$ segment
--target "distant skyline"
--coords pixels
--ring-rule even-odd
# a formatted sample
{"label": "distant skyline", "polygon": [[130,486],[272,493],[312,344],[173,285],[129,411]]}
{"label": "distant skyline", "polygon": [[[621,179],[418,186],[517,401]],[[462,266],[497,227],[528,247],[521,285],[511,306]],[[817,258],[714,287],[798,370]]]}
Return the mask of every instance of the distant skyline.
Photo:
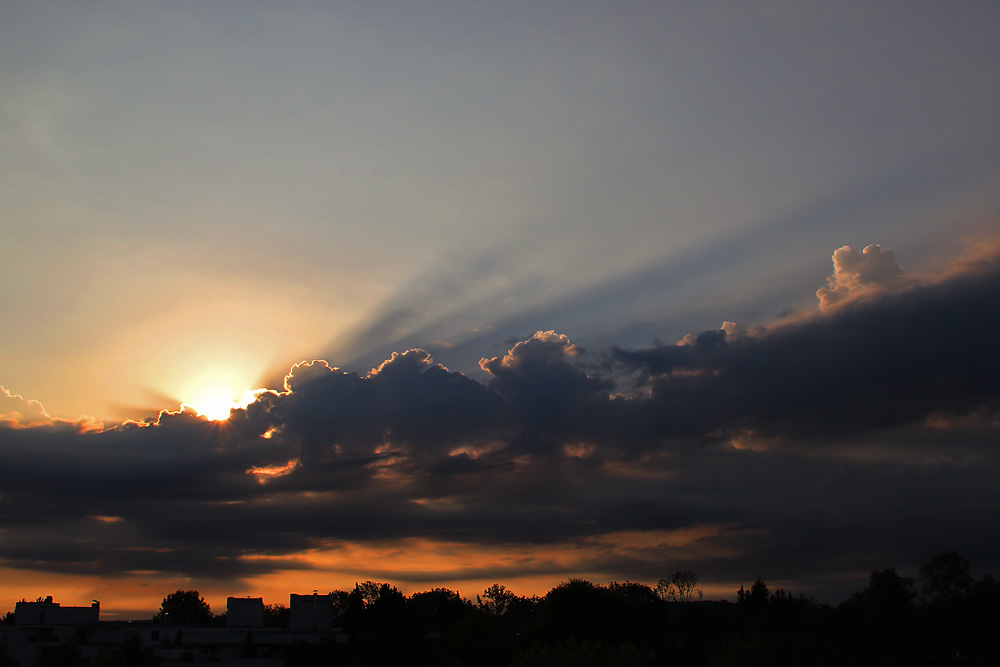
{"label": "distant skyline", "polygon": [[720,8],[685,2],[463,3],[21,3],[0,1],[0,257],[6,277],[0,309],[0,594],[11,600],[50,595],[71,604],[97,596],[108,609],[145,609],[174,589],[196,588],[212,600],[254,591],[268,601],[378,578],[410,592],[444,584],[471,596],[496,580],[523,594],[543,592],[570,576],[650,582],[689,566],[716,597],[756,577],[830,600],[856,589],[872,567],[911,569],[940,551],[956,550],[983,571],[1000,571],[990,529],[997,521],[998,356],[994,344],[1000,283],[1000,53],[997,4],[752,2]]}

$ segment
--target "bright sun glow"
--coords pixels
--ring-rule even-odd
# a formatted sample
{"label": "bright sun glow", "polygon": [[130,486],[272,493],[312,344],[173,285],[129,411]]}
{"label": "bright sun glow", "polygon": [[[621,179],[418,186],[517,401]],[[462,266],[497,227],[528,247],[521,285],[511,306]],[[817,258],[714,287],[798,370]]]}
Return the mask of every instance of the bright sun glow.
{"label": "bright sun glow", "polygon": [[227,394],[207,392],[201,396],[196,398],[192,401],[184,403],[183,405],[193,409],[200,415],[214,421],[218,421],[228,419],[231,409],[238,406]]}
{"label": "bright sun glow", "polygon": [[216,421],[229,419],[231,409],[245,407],[256,399],[257,392],[245,389],[253,379],[247,364],[238,362],[231,352],[228,358],[221,355],[217,357],[189,367],[188,373],[183,376],[177,390],[184,401],[183,406],[192,409],[205,418]]}
{"label": "bright sun glow", "polygon": [[242,396],[237,400],[232,399],[233,393],[223,388],[206,388],[200,392],[190,401],[183,403],[181,407],[187,407],[193,409],[200,415],[214,421],[221,421],[229,418],[231,409],[242,409],[257,399],[257,392],[250,390],[244,391]]}

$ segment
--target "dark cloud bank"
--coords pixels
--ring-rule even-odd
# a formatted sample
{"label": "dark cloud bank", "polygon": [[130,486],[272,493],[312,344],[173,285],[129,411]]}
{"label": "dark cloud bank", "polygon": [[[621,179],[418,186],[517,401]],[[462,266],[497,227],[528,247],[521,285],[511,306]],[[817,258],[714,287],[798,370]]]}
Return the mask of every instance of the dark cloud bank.
{"label": "dark cloud bank", "polygon": [[[686,337],[681,343],[634,350],[584,351],[559,332],[538,332],[500,356],[479,361],[491,378],[486,385],[438,365],[420,348],[396,354],[368,374],[345,372],[320,361],[295,365],[281,390],[268,390],[225,422],[210,422],[190,412],[163,412],[156,422],[102,428],[50,419],[39,404],[5,392],[0,399],[0,561],[13,567],[108,576],[155,572],[205,578],[236,578],[308,565],[296,553],[351,542],[414,538],[531,550],[578,547],[579,559],[570,572],[542,559],[526,558],[517,570],[454,570],[454,579],[552,574],[553,583],[579,572],[604,573],[608,579],[654,580],[675,569],[692,566],[706,582],[750,581],[759,575],[832,600],[861,587],[866,570],[892,566],[912,569],[941,550],[957,550],[983,571],[1000,571],[993,529],[1000,524],[997,445],[1000,374],[996,339],[1000,326],[1000,263],[995,253],[964,261],[946,277],[919,281],[904,274],[890,253],[872,245],[863,252],[840,249],[828,284],[819,291],[821,312],[762,328],[734,325]],[[415,572],[384,571],[374,562],[371,576],[418,582]]]}

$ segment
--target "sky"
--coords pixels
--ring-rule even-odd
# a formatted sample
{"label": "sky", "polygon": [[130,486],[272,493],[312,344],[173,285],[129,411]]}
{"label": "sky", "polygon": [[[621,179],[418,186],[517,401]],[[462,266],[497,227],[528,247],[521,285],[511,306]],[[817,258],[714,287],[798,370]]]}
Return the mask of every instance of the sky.
{"label": "sky", "polygon": [[570,577],[652,583],[680,568],[698,571],[707,596],[725,598],[756,578],[834,603],[863,586],[871,570],[894,566],[909,574],[940,551],[959,551],[979,574],[1000,574],[993,528],[1000,523],[998,300],[1000,289],[1000,8],[993,2],[308,2],[0,2],[0,499],[0,606],[48,594],[68,605],[101,599],[105,618],[149,615],[173,589],[198,588],[219,611],[228,595],[263,595],[267,603],[378,579],[412,592],[445,585],[471,597],[496,581],[521,594],[541,594]]}

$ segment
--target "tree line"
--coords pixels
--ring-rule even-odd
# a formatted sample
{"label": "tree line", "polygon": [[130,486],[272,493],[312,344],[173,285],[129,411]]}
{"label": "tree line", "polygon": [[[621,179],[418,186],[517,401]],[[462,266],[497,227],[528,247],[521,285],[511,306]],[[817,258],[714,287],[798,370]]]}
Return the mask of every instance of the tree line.
{"label": "tree line", "polygon": [[[704,601],[694,571],[679,570],[653,587],[635,582],[596,584],[578,578],[563,582],[542,596],[523,597],[496,583],[470,601],[446,587],[405,595],[392,584],[368,581],[356,584],[353,590],[331,592],[340,640],[332,634],[319,644],[292,645],[286,656],[286,665],[376,666],[385,665],[559,667],[758,666],[895,664],[958,665],[962,656],[980,656],[984,665],[1000,664],[996,627],[1000,627],[1000,584],[990,576],[974,579],[968,561],[953,552],[945,552],[920,567],[917,579],[902,576],[893,568],[871,572],[867,585],[835,607],[770,586],[760,579],[736,592],[736,602]],[[196,591],[178,591],[166,597],[155,619],[206,625],[225,623]],[[288,627],[288,608],[278,604],[265,606],[265,626]]]}

